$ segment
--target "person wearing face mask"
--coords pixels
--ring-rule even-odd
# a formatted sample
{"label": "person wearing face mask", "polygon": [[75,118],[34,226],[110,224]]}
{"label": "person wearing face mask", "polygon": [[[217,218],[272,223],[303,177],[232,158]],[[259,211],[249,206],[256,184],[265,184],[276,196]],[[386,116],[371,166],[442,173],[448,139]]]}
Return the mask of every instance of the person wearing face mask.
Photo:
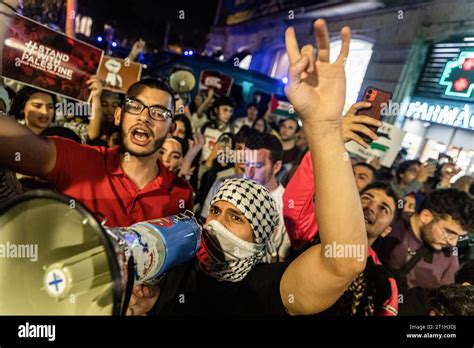
{"label": "person wearing face mask", "polygon": [[[329,63],[329,36],[325,21],[320,19],[314,24],[319,54],[315,57],[315,48],[309,45],[299,49],[294,29],[288,28],[285,35],[288,55],[290,63],[288,83],[285,90],[289,100],[302,120],[308,139],[315,177],[316,213],[320,217],[319,224],[321,244],[311,248],[292,262],[266,264],[262,262],[271,246],[270,238],[280,219],[273,198],[267,189],[253,181],[242,179],[227,180],[212,200],[202,237],[202,248],[193,260],[169,272],[161,285],[152,288],[136,285],[127,310],[128,315],[142,315],[148,312],[161,315],[204,315],[211,316],[234,315],[307,315],[319,313],[333,304],[342,294],[347,287],[364,269],[366,264],[368,245],[361,204],[349,161],[335,160],[342,157],[346,151],[343,143],[340,118],[345,100],[344,63],[349,51],[350,29],[345,26],[341,31],[342,42],[340,55],[333,64]],[[332,257],[323,251],[332,245],[356,246],[363,252],[359,255],[348,254],[343,257]],[[330,190],[326,189],[334,182],[339,183]],[[325,76],[324,80],[316,77]]]}
{"label": "person wearing face mask", "polygon": [[434,190],[424,198],[418,211],[410,215],[406,213],[392,225],[392,231],[389,236],[377,242],[374,248],[385,266],[392,270],[396,276],[400,288],[404,291],[408,288],[418,287],[427,288],[435,288],[445,284],[453,283],[455,275],[459,268],[459,261],[456,248],[459,237],[466,235],[468,230],[474,230],[474,202],[465,192],[461,192],[454,189]]}

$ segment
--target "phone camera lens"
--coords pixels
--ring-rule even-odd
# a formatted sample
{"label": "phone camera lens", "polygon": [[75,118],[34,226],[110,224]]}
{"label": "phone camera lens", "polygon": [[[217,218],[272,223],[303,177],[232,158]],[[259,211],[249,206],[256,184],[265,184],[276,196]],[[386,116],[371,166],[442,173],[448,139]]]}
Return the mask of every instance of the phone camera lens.
{"label": "phone camera lens", "polygon": [[370,88],[367,92],[369,95],[372,94],[372,90]]}

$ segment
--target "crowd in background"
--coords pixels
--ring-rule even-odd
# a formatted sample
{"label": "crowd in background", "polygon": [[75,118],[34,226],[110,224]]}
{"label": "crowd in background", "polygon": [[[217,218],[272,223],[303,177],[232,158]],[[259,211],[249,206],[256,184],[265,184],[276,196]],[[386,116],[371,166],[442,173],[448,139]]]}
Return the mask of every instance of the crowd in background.
{"label": "crowd in background", "polygon": [[[406,159],[406,152],[402,148],[391,168],[382,167],[378,160],[366,161],[350,156],[355,181],[359,190],[370,248],[366,270],[358,276],[337,303],[322,314],[371,315],[422,314],[474,314],[474,256],[469,240],[474,232],[473,206],[474,182],[472,174],[459,172],[454,159],[444,155],[423,163],[416,159]],[[160,147],[158,157],[165,168],[189,183],[193,190],[193,212],[204,220],[209,214],[210,202],[226,179],[244,178],[259,183],[268,190],[276,203],[280,221],[271,238],[274,247],[265,257],[267,263],[291,261],[310,247],[319,243],[318,225],[314,210],[314,181],[306,137],[296,113],[281,117],[274,114],[270,105],[247,104],[243,115],[235,115],[236,106],[231,96],[217,96],[212,88],[194,95],[189,102],[177,95],[172,131]],[[104,90],[100,81],[95,76],[88,81],[91,90],[90,118],[57,113],[58,96],[29,86],[0,87],[0,108],[37,135],[61,137],[94,147],[119,147],[123,135],[116,121],[116,108],[127,104],[127,109],[140,108],[120,95]],[[50,182],[37,177],[17,174],[10,170],[0,169],[0,204],[22,192],[38,188],[55,189]],[[357,102],[343,118],[343,140],[369,146],[359,135],[364,134],[373,140],[378,136],[368,127],[376,124],[369,117],[354,117],[355,111],[363,107]]]}

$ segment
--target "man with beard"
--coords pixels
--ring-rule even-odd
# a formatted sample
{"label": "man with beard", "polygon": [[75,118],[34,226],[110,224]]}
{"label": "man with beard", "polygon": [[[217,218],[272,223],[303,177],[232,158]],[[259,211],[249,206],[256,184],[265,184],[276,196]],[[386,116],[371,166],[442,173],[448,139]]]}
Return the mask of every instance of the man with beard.
{"label": "man with beard", "polygon": [[283,147],[283,157],[282,161],[284,165],[291,162],[299,155],[301,151],[296,145],[296,136],[300,128],[297,119],[292,117],[290,117],[280,121],[279,126],[279,132],[281,140]]}
{"label": "man with beard", "polygon": [[[146,313],[155,306],[153,313],[165,315],[279,315],[285,314],[296,315],[316,314],[326,309],[336,301],[357,275],[365,269],[368,246],[361,205],[350,162],[342,160],[346,152],[341,133],[341,115],[345,98],[344,62],[349,52],[350,28],[344,27],[341,31],[342,42],[340,55],[332,65],[329,61],[330,54],[329,35],[324,19],[314,23],[317,40],[317,59],[313,45],[306,45],[300,51],[293,27],[286,30],[286,44],[290,63],[288,83],[285,90],[289,100],[302,120],[308,138],[315,177],[316,210],[319,220],[321,244],[311,248],[292,262],[266,264],[262,262],[269,248],[269,240],[278,223],[278,214],[274,200],[268,190],[253,181],[242,179],[227,180],[212,200],[203,235],[203,247],[194,260],[169,273],[163,284],[153,289],[137,285],[128,308],[128,314],[138,315]],[[345,255],[341,257],[325,256],[324,248],[333,245],[355,247],[362,251],[361,255]]]}
{"label": "man with beard", "polygon": [[174,102],[173,93],[165,83],[154,79],[144,79],[131,86],[126,94],[124,103],[115,109],[114,120],[121,133],[121,145],[111,149],[81,145],[59,137],[44,138],[37,136],[8,117],[0,116],[0,167],[4,166],[22,174],[41,177],[52,183],[57,190],[80,201],[100,218],[105,218],[107,227],[127,226],[140,221],[172,215],[192,207],[192,189],[188,184],[166,169],[158,159],[158,151],[168,134],[172,133],[172,116],[174,112]]}
{"label": "man with beard", "polygon": [[390,225],[399,214],[397,207],[398,198],[390,184],[381,182],[374,182],[365,187],[361,192],[360,196],[363,212],[369,247],[366,269],[353,281],[344,294],[331,308],[323,313],[327,315],[393,316],[398,314],[398,291],[395,279],[381,263],[372,246],[376,240],[385,238],[392,230]]}
{"label": "man with beard", "polygon": [[406,213],[393,224],[391,234],[383,239],[378,241],[374,247],[383,264],[394,272],[397,276],[397,281],[402,292],[414,287],[436,288],[442,285],[454,283],[455,275],[459,268],[459,261],[456,248],[459,237],[466,235],[468,230],[474,230],[474,201],[464,192],[451,189],[435,190],[424,199],[418,211],[411,215]]}

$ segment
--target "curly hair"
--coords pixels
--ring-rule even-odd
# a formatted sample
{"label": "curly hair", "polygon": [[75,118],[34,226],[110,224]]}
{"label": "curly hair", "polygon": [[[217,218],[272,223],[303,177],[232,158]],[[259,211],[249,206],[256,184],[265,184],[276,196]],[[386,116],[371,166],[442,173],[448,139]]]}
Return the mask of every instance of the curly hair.
{"label": "curly hair", "polygon": [[458,284],[451,284],[445,285],[431,291],[428,301],[428,307],[430,311],[433,310],[439,315],[459,315],[470,316],[474,315],[474,286],[465,286]]}
{"label": "curly hair", "polygon": [[420,211],[425,209],[429,211],[437,217],[443,218],[450,216],[461,225],[463,229],[470,231],[474,230],[474,200],[465,192],[454,189],[438,189],[428,194],[421,204]]}

